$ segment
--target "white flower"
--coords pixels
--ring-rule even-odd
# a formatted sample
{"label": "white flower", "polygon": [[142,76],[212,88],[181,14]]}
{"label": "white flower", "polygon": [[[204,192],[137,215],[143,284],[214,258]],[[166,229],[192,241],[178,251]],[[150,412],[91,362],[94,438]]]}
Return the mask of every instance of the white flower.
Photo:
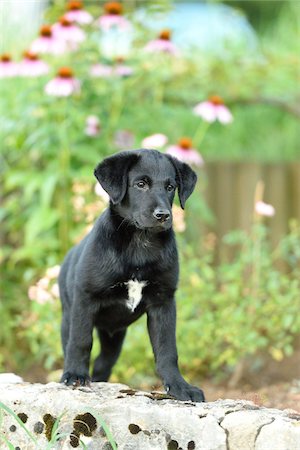
{"label": "white flower", "polygon": [[275,215],[275,209],[273,206],[262,201],[257,201],[255,205],[255,210],[258,215],[271,217]]}
{"label": "white flower", "polygon": [[109,201],[109,195],[107,193],[98,182],[97,182],[95,186],[95,191],[96,195],[97,195],[103,199],[101,200],[103,200],[108,203]]}
{"label": "white flower", "polygon": [[152,148],[161,148],[166,145],[167,141],[168,143],[168,138],[164,134],[158,133],[149,136],[143,139],[142,143],[142,147],[151,149]]}

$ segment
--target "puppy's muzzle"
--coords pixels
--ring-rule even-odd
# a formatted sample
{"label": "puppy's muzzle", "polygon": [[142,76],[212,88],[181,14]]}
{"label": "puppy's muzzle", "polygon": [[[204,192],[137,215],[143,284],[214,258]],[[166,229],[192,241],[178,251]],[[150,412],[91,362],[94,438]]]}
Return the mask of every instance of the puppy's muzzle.
{"label": "puppy's muzzle", "polygon": [[156,208],[153,213],[153,217],[159,222],[161,223],[168,222],[166,221],[170,220],[171,215],[169,210],[168,209]]}

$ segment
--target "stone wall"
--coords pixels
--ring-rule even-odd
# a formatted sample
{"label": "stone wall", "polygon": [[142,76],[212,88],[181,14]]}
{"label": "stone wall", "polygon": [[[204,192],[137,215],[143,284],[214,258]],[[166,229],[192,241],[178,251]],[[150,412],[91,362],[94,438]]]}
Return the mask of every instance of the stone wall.
{"label": "stone wall", "polygon": [[[149,393],[133,390],[124,385],[107,383],[93,383],[90,388],[85,387],[74,389],[56,383],[42,384],[17,383],[19,384],[0,384],[0,402],[2,402],[2,419],[0,418],[0,449],[10,448],[20,450],[35,450],[85,448],[92,450],[108,450],[118,448],[118,450],[171,450],[175,449],[190,450],[300,450],[300,414],[292,412],[259,407],[251,402],[227,400],[220,400],[210,403],[197,403],[176,401],[161,393]],[[11,410],[18,416],[19,422],[7,409]],[[112,436],[117,446],[113,443]]]}

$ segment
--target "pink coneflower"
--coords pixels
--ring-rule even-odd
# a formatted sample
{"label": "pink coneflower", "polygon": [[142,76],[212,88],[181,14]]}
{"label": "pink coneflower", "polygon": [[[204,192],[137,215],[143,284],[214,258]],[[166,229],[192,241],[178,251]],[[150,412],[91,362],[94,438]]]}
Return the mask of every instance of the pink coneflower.
{"label": "pink coneflower", "polygon": [[33,53],[42,54],[47,54],[45,53],[57,55],[63,54],[67,50],[66,43],[62,40],[56,38],[53,33],[50,25],[43,25],[40,29],[39,37],[31,44],[30,49]]}
{"label": "pink coneflower", "polygon": [[196,149],[192,148],[192,142],[190,138],[184,137],[179,140],[177,145],[169,146],[165,152],[170,155],[175,157],[183,162],[189,163],[198,166],[203,166],[204,162],[202,157]]}
{"label": "pink coneflower", "polygon": [[68,10],[65,14],[65,18],[70,21],[72,22],[76,22],[83,25],[88,24],[90,24],[93,20],[93,18],[91,14],[83,9],[83,3],[80,1],[70,1],[67,6],[67,10]]}
{"label": "pink coneflower", "polygon": [[100,16],[96,23],[98,24],[103,31],[107,31],[114,27],[123,30],[127,30],[131,28],[131,24],[127,19],[123,17],[122,12],[123,14],[123,9],[122,5],[118,2],[109,2],[104,5],[104,9],[105,13],[104,15]]}
{"label": "pink coneflower", "polygon": [[56,77],[48,82],[45,88],[45,92],[49,95],[60,97],[65,97],[69,96],[74,93],[80,92],[80,84],[79,80],[75,79],[73,76],[73,72],[70,68],[66,67],[62,67],[58,72]]}
{"label": "pink coneflower", "polygon": [[258,215],[271,217],[275,215],[275,209],[273,206],[262,201],[257,201],[255,204],[255,210]]}
{"label": "pink coneflower", "polygon": [[194,114],[201,117],[204,120],[211,123],[217,120],[224,124],[232,123],[233,117],[230,111],[224,104],[222,98],[216,95],[213,95],[206,101],[200,103],[196,105],[193,109]]}
{"label": "pink coneflower", "polygon": [[171,40],[171,34],[170,30],[162,30],[157,39],[151,41],[145,46],[145,50],[148,52],[159,53],[167,53],[173,55],[178,55],[179,52],[177,47],[173,43]]}
{"label": "pink coneflower", "polygon": [[150,148],[158,149],[163,147],[167,144],[168,140],[167,136],[163,135],[165,134],[158,133],[149,136],[143,139],[142,143],[142,147],[152,149]]}
{"label": "pink coneflower", "polygon": [[24,53],[24,57],[22,61],[20,62],[19,67],[19,73],[21,76],[28,77],[35,77],[47,74],[49,71],[49,66],[43,61],[39,59],[38,55],[32,52],[28,51]]}
{"label": "pink coneflower", "polygon": [[13,77],[19,74],[18,73],[19,66],[17,63],[13,62],[10,55],[8,54],[4,54],[0,56],[0,78]]}
{"label": "pink coneflower", "polygon": [[86,36],[83,30],[76,25],[72,24],[72,22],[65,17],[61,17],[59,21],[52,26],[53,33],[56,38],[65,41],[73,49],[77,47],[77,45],[85,40]]}
{"label": "pink coneflower", "polygon": [[85,134],[91,137],[93,137],[99,135],[101,130],[100,125],[100,121],[98,117],[94,115],[91,115],[87,117],[86,122]]}

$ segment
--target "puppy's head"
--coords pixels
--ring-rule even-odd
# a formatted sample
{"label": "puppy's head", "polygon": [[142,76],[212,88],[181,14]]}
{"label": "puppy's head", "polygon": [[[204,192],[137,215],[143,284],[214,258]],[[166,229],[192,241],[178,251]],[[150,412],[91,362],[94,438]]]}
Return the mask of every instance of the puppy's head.
{"label": "puppy's head", "polygon": [[183,209],[187,199],[193,191],[196,183],[197,177],[194,171],[186,164],[168,155],[163,154],[155,150],[136,150],[121,152],[107,158],[98,165],[94,172],[97,179],[110,197],[111,207],[128,222],[140,229],[146,229],[156,232],[167,230],[172,227],[172,205],[177,187],[181,206]]}

